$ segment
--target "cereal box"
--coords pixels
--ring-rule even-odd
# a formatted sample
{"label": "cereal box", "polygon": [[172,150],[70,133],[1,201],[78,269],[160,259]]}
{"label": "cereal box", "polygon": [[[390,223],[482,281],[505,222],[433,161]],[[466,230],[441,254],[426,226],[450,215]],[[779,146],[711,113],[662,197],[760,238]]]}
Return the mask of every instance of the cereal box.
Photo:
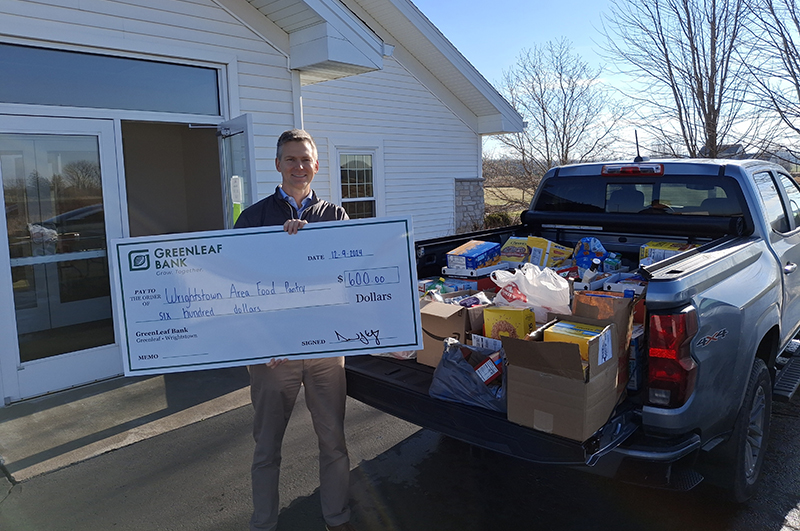
{"label": "cereal box", "polygon": [[530,262],[541,267],[554,267],[570,257],[573,252],[571,248],[565,247],[544,238],[531,236],[526,239],[530,248]]}
{"label": "cereal box", "polygon": [[485,336],[498,340],[504,337],[523,338],[536,328],[535,313],[532,308],[521,308],[502,306],[490,306],[483,309]]}
{"label": "cereal box", "polygon": [[579,346],[581,358],[584,362],[588,362],[589,350],[589,342],[603,332],[605,326],[599,325],[592,325],[566,321],[558,321],[544,330],[543,340],[546,342],[552,342],[573,343]]}
{"label": "cereal box", "polygon": [[640,247],[639,261],[641,266],[647,265],[658,262],[685,251],[698,246],[695,244],[689,244],[674,242],[650,241]]}
{"label": "cereal box", "polygon": [[499,243],[471,240],[447,253],[447,267],[454,269],[477,269],[494,265],[500,261],[500,251],[501,247]]}
{"label": "cereal box", "polygon": [[524,262],[529,260],[531,249],[528,243],[529,238],[511,237],[501,246],[501,260],[509,262]]}

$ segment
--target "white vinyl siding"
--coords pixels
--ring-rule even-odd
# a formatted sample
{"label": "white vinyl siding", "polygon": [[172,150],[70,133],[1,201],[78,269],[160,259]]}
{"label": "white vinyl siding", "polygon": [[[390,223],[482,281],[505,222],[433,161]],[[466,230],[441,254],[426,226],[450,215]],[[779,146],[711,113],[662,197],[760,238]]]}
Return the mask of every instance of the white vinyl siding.
{"label": "white vinyl siding", "polygon": [[[224,86],[230,81],[223,75],[229,64],[234,86],[223,87],[223,120],[249,112],[253,119],[257,200],[271,194],[281,179],[274,166],[276,138],[297,122],[292,77],[285,54],[270,43],[289,39],[284,35],[258,35],[212,0],[60,0],[3,0],[0,4],[0,42],[39,46],[222,68]],[[304,126],[317,140],[321,167],[313,186],[321,198],[337,200],[341,194],[337,167],[329,163],[341,145],[335,140],[351,134],[375,139],[375,143],[346,143],[376,149],[376,210],[380,216],[413,216],[416,239],[453,234],[455,227],[455,178],[477,178],[480,174],[480,136],[440,100],[396,58],[385,57],[383,70],[302,87]],[[256,17],[261,15],[255,10],[244,9]]]}
{"label": "white vinyl siding", "polygon": [[[384,70],[303,87],[304,115],[305,126],[315,138],[351,134],[382,139],[383,168],[376,168],[376,175],[383,174],[383,211],[386,216],[412,215],[416,240],[452,234],[455,229],[455,178],[477,178],[480,174],[480,137],[465,124],[410,73],[392,58],[385,58]],[[331,186],[338,186],[338,179]]]}
{"label": "white vinyl siding", "polygon": [[274,168],[275,142],[281,132],[293,126],[294,118],[291,74],[288,70],[286,56],[210,0],[95,0],[89,3],[63,0],[45,0],[35,1],[3,0],[0,4],[0,42],[97,53],[188,64],[225,67],[224,59],[232,62],[238,76],[238,85],[222,92],[236,96],[233,101],[223,101],[223,119],[246,113],[252,113],[256,164],[256,175],[259,198],[272,192],[280,177]]}

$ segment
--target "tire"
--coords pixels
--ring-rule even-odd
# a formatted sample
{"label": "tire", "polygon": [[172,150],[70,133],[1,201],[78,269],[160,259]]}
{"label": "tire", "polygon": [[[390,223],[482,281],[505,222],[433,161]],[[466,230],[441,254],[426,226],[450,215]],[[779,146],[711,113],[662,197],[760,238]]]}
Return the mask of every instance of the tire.
{"label": "tire", "polygon": [[720,485],[725,491],[725,497],[736,503],[744,503],[753,496],[758,485],[763,465],[769,433],[771,409],[772,389],[770,373],[764,361],[757,358],[753,364],[744,400],[735,422],[731,438],[719,449],[722,467],[720,480]]}

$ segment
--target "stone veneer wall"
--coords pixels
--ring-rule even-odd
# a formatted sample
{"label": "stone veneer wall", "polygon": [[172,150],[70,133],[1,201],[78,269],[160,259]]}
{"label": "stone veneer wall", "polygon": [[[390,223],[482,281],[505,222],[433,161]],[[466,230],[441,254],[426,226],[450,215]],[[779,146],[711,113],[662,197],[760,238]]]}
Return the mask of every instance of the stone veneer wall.
{"label": "stone veneer wall", "polygon": [[484,225],[485,206],[484,199],[484,178],[464,178],[462,179],[455,179],[455,230],[456,234],[470,232],[482,229]]}

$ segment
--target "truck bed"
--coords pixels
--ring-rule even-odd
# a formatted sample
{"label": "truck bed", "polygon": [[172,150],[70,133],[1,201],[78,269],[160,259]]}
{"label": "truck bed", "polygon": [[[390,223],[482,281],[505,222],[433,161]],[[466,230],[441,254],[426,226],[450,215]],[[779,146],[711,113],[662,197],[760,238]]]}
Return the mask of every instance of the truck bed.
{"label": "truck bed", "polygon": [[[702,480],[702,476],[689,468],[674,463],[689,458],[699,447],[699,436],[692,434],[661,440],[644,437],[631,410],[624,411],[610,421],[604,435],[588,449],[581,443],[509,422],[504,414],[475,406],[446,401],[429,396],[428,392],[434,369],[411,360],[365,355],[346,357],[347,392],[349,396],[384,412],[431,430],[482,448],[543,465],[568,466],[606,477],[613,477],[632,483],[678,490],[689,490]],[[645,454],[650,462],[645,464],[639,459]]]}
{"label": "truck bed", "polygon": [[347,390],[349,396],[366,404],[420,426],[428,428],[471,444],[536,463],[575,466],[584,465],[586,458],[582,445],[574,441],[543,433],[508,421],[504,414],[479,407],[436,399],[429,396],[428,391],[432,380],[434,369],[411,360],[402,360],[386,357],[365,355],[346,357]]}

